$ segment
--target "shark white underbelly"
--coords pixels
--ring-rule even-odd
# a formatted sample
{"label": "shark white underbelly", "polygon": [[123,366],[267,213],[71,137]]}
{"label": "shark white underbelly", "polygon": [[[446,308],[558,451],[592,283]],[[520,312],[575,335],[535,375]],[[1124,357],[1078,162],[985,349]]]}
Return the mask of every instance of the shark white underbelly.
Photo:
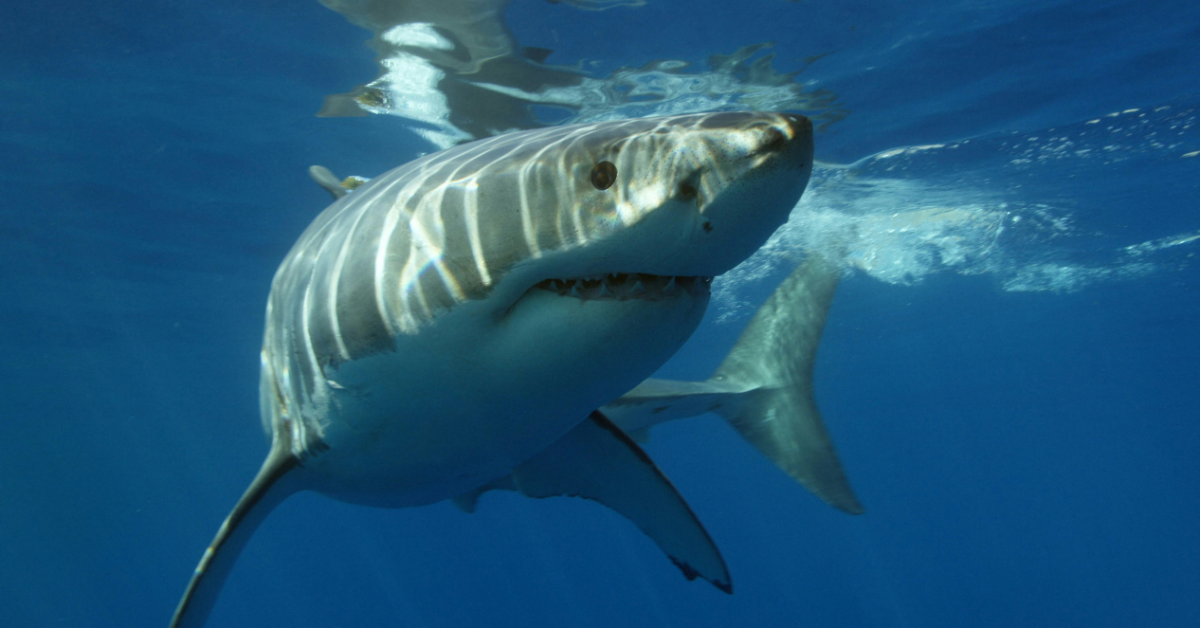
{"label": "shark white underbelly", "polygon": [[386,507],[420,505],[458,496],[504,478],[530,496],[577,495],[596,499],[624,514],[653,538],[689,578],[700,577],[730,591],[729,574],[715,546],[678,493],[632,440],[596,409],[617,399],[655,372],[693,333],[707,305],[709,282],[754,252],[786,218],[804,190],[812,167],[812,124],[801,116],[767,113],[712,113],[551,128],[499,136],[435,153],[380,176],[335,202],[304,232],[277,272],[269,299],[262,357],[261,410],[272,445],[267,460],[206,551],[170,625],[202,626],[240,549],[272,507],[296,491],[314,490],[339,500]]}

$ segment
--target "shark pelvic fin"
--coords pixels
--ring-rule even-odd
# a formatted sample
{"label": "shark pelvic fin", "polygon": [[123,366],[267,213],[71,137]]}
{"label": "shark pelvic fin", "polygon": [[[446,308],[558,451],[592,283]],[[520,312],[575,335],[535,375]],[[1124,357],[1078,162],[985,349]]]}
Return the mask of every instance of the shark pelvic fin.
{"label": "shark pelvic fin", "polygon": [[480,497],[485,493],[492,490],[503,490],[516,491],[518,490],[513,483],[512,475],[508,475],[494,480],[468,492],[455,497],[451,498],[451,502],[464,512],[469,514],[475,512]]}
{"label": "shark pelvic fin", "polygon": [[546,450],[514,469],[511,482],[518,491],[529,497],[576,496],[600,502],[630,520],[659,546],[683,572],[688,579],[704,578],[726,593],[732,593],[730,577],[723,559],[709,535],[680,494],[646,454],[627,436],[601,413],[597,411]]}
{"label": "shark pelvic fin", "polygon": [[709,382],[746,389],[741,403],[724,404],[715,410],[745,438],[791,477],[827,503],[850,514],[860,514],[865,511],[851,488],[814,400],[812,380],[817,349],[830,305],[840,278],[840,270],[821,256],[812,254],[782,283],[758,311]]}
{"label": "shark pelvic fin", "polygon": [[290,452],[290,448],[277,437],[259,472],[223,523],[201,559],[171,620],[170,628],[196,628],[203,626],[216,601],[218,594],[243,547],[260,524],[279,503],[299,489],[285,477],[298,466],[298,461]]}

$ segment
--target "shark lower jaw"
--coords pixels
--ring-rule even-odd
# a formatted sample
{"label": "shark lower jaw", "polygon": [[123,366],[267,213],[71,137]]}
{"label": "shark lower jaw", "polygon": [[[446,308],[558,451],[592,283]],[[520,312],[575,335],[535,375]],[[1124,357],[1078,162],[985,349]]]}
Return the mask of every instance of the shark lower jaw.
{"label": "shark lower jaw", "polygon": [[547,279],[537,283],[531,290],[540,290],[585,301],[600,301],[604,300],[625,301],[634,300],[659,301],[684,297],[709,297],[713,277],[702,276],[669,276],[640,273],[608,273],[589,277],[558,279]]}

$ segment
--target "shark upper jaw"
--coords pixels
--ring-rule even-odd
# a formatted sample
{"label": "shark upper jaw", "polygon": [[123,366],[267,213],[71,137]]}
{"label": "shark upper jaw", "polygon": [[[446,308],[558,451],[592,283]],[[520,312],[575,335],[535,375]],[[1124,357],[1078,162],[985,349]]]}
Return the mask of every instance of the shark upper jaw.
{"label": "shark upper jaw", "polygon": [[573,279],[547,279],[535,285],[535,289],[545,290],[563,296],[573,297],[582,301],[597,300],[607,300],[626,301],[632,299],[658,301],[686,294],[690,296],[707,295],[712,282],[712,277],[683,276],[679,277],[656,275],[641,273],[607,273],[609,274]]}

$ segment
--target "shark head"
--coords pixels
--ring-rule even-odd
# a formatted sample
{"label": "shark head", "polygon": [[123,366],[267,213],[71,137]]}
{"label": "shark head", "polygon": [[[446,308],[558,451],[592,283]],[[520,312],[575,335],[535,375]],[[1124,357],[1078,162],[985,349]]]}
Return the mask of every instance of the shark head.
{"label": "shark head", "polygon": [[[644,119],[577,127],[555,133],[554,141],[523,145],[513,156],[479,172],[475,184],[489,190],[488,203],[520,209],[520,237],[500,264],[511,267],[501,292],[523,291],[523,281],[641,273],[661,277],[712,277],[725,272],[754,252],[785,219],[809,180],[812,162],[812,129],[807,117],[741,112]],[[512,217],[498,213],[487,216],[499,223],[480,226],[502,232]]]}

